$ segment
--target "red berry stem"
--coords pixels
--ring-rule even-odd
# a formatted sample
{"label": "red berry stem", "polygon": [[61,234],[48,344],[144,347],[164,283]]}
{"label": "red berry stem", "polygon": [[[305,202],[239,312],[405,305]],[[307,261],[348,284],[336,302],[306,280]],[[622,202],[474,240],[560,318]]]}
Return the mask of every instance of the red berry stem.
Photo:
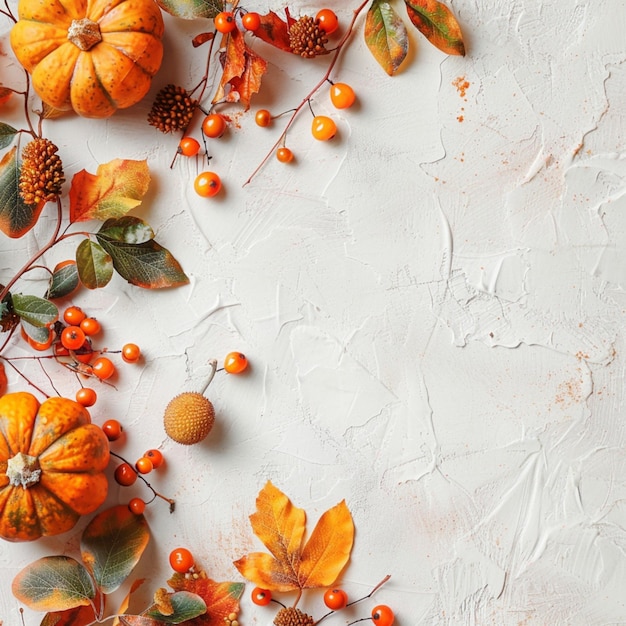
{"label": "red berry stem", "polygon": [[299,113],[305,105],[310,104],[310,100],[313,96],[324,84],[329,78],[341,54],[343,48],[349,39],[354,29],[357,18],[364,8],[369,4],[369,0],[365,0],[354,10],[352,19],[344,35],[333,50],[333,55],[325,73],[322,77],[294,110],[285,127],[281,135],[268,152],[243,185],[244,187],[249,184],[270,158],[278,147],[284,143],[287,132],[294,122]]}
{"label": "red berry stem", "polygon": [[208,362],[211,369],[208,379],[204,387],[200,393],[204,395],[207,389],[211,383],[214,377],[217,370],[217,359],[212,359]]}
{"label": "red berry stem", "polygon": [[[167,497],[160,493],[156,490],[152,486],[143,475],[138,472],[137,471],[137,475],[152,492],[154,497],[148,502],[151,502],[158,497],[159,498],[165,501],[169,504],[169,509],[170,513],[173,513],[175,509],[175,501],[172,499]],[[110,450],[110,455],[120,460],[125,463],[129,463],[125,458],[118,454]]]}

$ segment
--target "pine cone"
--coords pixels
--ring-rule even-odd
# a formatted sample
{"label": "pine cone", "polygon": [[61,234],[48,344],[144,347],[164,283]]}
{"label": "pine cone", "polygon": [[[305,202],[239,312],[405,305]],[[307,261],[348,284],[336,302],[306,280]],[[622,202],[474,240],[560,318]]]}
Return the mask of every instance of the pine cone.
{"label": "pine cone", "polygon": [[273,622],[275,626],[313,626],[315,622],[313,618],[307,614],[304,613],[298,609],[293,607],[289,607],[285,608],[282,608],[277,614]]}
{"label": "pine cone", "polygon": [[192,99],[184,88],[172,84],[168,84],[158,92],[148,116],[148,120],[149,124],[154,126],[164,133],[186,129],[191,120],[198,102]]}
{"label": "pine cone", "polygon": [[56,153],[59,149],[50,140],[43,138],[36,138],[27,144],[22,153],[22,163],[18,187],[20,195],[27,205],[32,205],[53,200],[60,194],[62,185],[65,181],[61,159]]}
{"label": "pine cone", "polygon": [[328,40],[324,31],[313,17],[307,16],[303,16],[293,23],[289,30],[290,44],[292,52],[306,58],[328,53],[324,46]]}

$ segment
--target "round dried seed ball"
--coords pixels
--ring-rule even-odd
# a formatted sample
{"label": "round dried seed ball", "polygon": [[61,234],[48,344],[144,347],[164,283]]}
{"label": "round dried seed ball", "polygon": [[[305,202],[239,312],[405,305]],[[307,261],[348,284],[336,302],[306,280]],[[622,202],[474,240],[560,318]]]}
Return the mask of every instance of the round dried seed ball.
{"label": "round dried seed ball", "polygon": [[197,443],[205,439],[213,427],[215,414],[213,405],[207,398],[200,393],[194,392],[184,392],[173,398],[166,407],[164,415],[164,424],[165,430],[169,437],[180,444],[189,445]]}

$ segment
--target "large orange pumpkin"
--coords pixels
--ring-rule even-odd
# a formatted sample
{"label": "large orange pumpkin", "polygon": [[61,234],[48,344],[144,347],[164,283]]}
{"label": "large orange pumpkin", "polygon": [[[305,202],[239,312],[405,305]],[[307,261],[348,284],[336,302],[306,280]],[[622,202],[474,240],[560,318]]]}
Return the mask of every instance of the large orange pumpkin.
{"label": "large orange pumpkin", "polygon": [[107,118],[117,110],[134,105],[147,94],[153,77],[160,67],[163,55],[162,38],[164,26],[160,9],[154,0],[18,0],[18,20],[11,32],[11,45],[18,60],[32,76],[33,87],[44,102],[57,109],[74,111],[82,116],[92,118]]}
{"label": "large orange pumpkin", "polygon": [[91,423],[90,415],[84,407],[70,399],[53,397],[40,404],[32,394],[25,392],[5,394],[0,400],[0,536],[11,541],[25,541],[37,539],[43,535],[54,535],[70,530],[81,516],[92,512],[103,503],[107,495],[108,483],[104,470],[108,464],[110,454],[108,441],[101,428]]}

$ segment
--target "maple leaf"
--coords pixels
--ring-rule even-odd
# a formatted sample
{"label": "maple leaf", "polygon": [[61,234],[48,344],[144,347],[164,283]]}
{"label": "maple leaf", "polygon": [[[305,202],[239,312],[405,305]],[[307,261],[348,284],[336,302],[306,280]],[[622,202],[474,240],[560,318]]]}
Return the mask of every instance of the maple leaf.
{"label": "maple leaf", "polygon": [[283,592],[313,588],[329,587],[334,583],[349,560],[354,538],[354,524],[349,510],[344,500],[328,510],[321,516],[309,538],[305,542],[306,511],[294,506],[288,497],[268,481],[257,497],[256,510],[249,518],[254,532],[272,554],[252,552],[233,563],[244,577],[263,588]]}
{"label": "maple leaf", "polygon": [[228,616],[233,613],[238,614],[240,609],[239,602],[245,587],[244,583],[226,582],[217,582],[207,577],[205,572],[200,570],[198,577],[187,577],[183,574],[175,574],[166,582],[175,591],[186,591],[196,594],[202,598],[206,604],[206,613],[184,622],[190,626],[212,626],[223,625]]}
{"label": "maple leaf", "polygon": [[[271,11],[269,13],[261,16],[261,22],[260,26],[254,33],[256,37],[284,51],[291,52],[289,32],[290,23],[281,19],[275,12]],[[292,18],[289,22],[293,22]]]}

